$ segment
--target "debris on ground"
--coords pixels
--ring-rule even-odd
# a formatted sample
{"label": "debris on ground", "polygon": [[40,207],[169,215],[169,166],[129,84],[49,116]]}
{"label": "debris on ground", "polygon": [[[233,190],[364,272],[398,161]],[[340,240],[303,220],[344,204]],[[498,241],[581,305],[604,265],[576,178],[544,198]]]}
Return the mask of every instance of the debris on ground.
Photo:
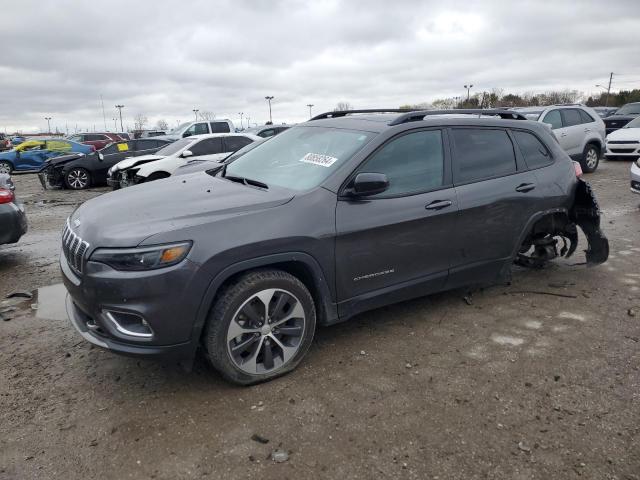
{"label": "debris on ground", "polygon": [[636,313],[635,309],[631,308],[629,308],[627,312],[628,316],[635,317],[636,315]]}
{"label": "debris on ground", "polygon": [[518,449],[524,452],[528,452],[527,453],[531,452],[531,448],[524,443],[525,442],[521,441],[518,444]]}
{"label": "debris on ground", "polygon": [[254,434],[251,436],[251,440],[262,444],[266,444],[269,443],[269,439],[265,438],[258,434]]}
{"label": "debris on ground", "polygon": [[271,455],[271,460],[277,463],[281,463],[286,462],[289,458],[289,454],[287,451],[280,449],[276,449],[278,450],[273,451]]}

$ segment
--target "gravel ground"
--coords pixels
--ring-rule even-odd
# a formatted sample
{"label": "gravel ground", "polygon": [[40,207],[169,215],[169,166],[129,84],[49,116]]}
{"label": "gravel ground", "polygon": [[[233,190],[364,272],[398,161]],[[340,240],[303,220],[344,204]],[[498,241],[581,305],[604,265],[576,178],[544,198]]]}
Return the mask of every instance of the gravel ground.
{"label": "gravel ground", "polygon": [[[368,312],[344,324],[319,330],[313,347],[298,370],[281,379],[247,389],[228,385],[200,359],[188,375],[177,366],[115,356],[85,343],[68,324],[59,310],[60,288],[41,289],[40,297],[17,304],[11,320],[0,324],[0,479],[49,479],[318,478],[481,479],[640,479],[640,198],[628,192],[628,162],[603,162],[597,172],[589,176],[604,211],[603,225],[611,243],[611,259],[604,265],[585,269],[583,253],[538,271],[515,269],[512,284],[473,292],[453,291]],[[61,227],[67,215],[81,202],[103,192],[42,191],[33,175],[15,176],[19,197],[26,203],[31,230],[17,245],[0,247],[0,299],[12,290],[29,290],[60,282],[57,260]]]}

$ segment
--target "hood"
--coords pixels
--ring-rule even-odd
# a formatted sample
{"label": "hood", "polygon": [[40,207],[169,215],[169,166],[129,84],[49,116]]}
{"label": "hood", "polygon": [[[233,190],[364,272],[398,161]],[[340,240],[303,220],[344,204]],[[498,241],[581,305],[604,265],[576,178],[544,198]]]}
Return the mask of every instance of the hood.
{"label": "hood", "polygon": [[607,140],[611,141],[612,140],[618,141],[623,140],[629,140],[640,141],[640,128],[621,128],[614,131],[607,135]]}
{"label": "hood", "polygon": [[152,235],[174,231],[278,206],[290,201],[294,196],[290,190],[280,188],[260,189],[218,178],[200,172],[192,175],[172,177],[108,193],[85,202],[70,216],[70,223],[75,233],[90,244],[92,249],[96,247],[135,247]]}
{"label": "hood", "polygon": [[123,160],[119,162],[111,168],[112,173],[114,171],[124,170],[138,165],[165,158],[164,156],[150,154],[136,157],[130,157]]}
{"label": "hood", "polygon": [[612,123],[618,123],[621,125],[623,125],[636,118],[638,116],[636,115],[611,115],[611,116],[604,118],[603,121],[608,125]]}
{"label": "hood", "polygon": [[58,157],[54,157],[49,159],[45,161],[42,167],[43,168],[50,166],[61,166],[71,161],[87,156],[82,153],[72,153],[74,154],[63,155]]}

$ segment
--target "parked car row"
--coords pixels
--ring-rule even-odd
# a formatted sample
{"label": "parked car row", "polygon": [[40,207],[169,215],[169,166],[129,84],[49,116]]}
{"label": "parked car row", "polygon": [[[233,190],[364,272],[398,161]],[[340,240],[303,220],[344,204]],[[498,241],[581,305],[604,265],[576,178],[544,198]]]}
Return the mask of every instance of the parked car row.
{"label": "parked car row", "polygon": [[67,139],[55,138],[44,138],[35,140],[27,140],[11,150],[0,153],[0,174],[10,174],[14,171],[37,171],[47,159],[74,152],[77,153],[87,154],[95,151],[94,145],[84,145]]}
{"label": "parked car row", "polygon": [[[544,123],[527,121],[521,113],[501,110],[440,111],[365,111],[328,112],[256,145],[218,168],[140,185],[87,201],[69,217],[63,231],[61,265],[70,321],[86,341],[115,352],[143,356],[171,356],[189,363],[201,347],[214,367],[233,383],[250,384],[275,378],[296,368],[311,345],[316,327],[346,320],[361,312],[422,295],[478,283],[491,283],[507,279],[512,263],[537,268],[558,257],[568,257],[577,250],[578,227],[586,234],[586,263],[597,264],[607,261],[610,245],[601,230],[598,204],[577,163],[573,162]],[[236,135],[184,138],[164,148],[173,150],[155,163],[174,161],[198,143],[214,140],[224,143]]]}

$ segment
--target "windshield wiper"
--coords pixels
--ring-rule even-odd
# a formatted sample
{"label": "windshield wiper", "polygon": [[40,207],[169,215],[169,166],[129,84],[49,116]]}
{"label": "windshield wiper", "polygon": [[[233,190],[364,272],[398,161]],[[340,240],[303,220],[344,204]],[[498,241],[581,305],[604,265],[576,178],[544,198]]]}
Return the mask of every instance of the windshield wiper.
{"label": "windshield wiper", "polygon": [[224,173],[223,178],[239,183],[247,185],[256,186],[261,188],[268,189],[268,185],[262,182],[243,177],[227,175]]}

